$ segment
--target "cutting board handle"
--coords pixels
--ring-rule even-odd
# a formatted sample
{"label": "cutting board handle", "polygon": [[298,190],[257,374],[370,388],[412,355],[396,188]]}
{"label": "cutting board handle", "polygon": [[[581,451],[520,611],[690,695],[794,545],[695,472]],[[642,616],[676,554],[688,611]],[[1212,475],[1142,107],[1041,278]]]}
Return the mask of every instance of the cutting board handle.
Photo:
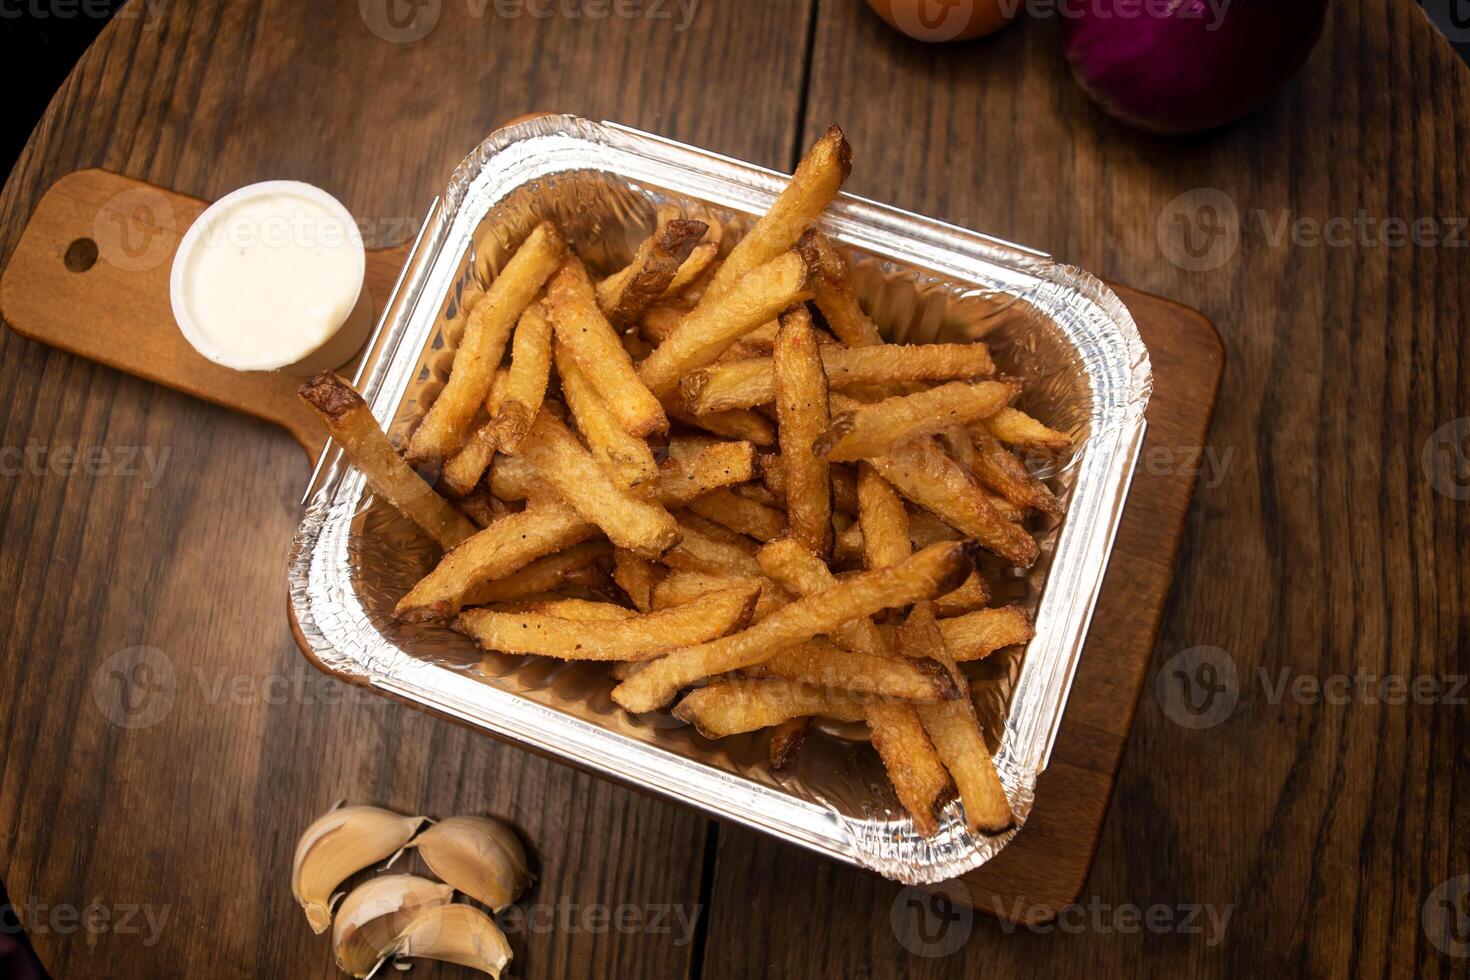
{"label": "cutting board handle", "polygon": [[[0,278],[0,315],[15,333],[200,398],[277,424],[290,433],[314,461],[326,442],[319,425],[295,392],[302,379],[278,372],[238,372],[215,364],[197,353],[179,332],[172,315],[168,283],[178,241],[206,206],[205,202],[108,171],[91,169],[65,175],[44,192]],[[366,286],[377,309],[387,300],[406,256],[407,246],[367,251]]]}

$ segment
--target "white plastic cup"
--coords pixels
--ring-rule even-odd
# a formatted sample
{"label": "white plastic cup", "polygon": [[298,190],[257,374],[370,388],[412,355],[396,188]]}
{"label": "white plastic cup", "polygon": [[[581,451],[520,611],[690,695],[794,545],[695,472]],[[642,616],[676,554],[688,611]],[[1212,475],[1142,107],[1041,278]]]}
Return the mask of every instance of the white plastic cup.
{"label": "white plastic cup", "polygon": [[183,335],[200,354],[218,364],[240,371],[279,370],[302,377],[343,365],[363,346],[372,328],[372,303],[364,284],[365,252],[360,231],[350,212],[333,195],[304,182],[281,180],[246,185],[226,195],[207,208],[181,238],[171,271],[170,288],[173,315]]}

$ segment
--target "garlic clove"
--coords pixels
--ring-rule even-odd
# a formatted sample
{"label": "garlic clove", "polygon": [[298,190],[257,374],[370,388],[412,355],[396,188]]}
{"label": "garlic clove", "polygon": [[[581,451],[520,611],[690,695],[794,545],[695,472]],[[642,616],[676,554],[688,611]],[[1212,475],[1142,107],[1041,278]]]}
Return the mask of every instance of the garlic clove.
{"label": "garlic clove", "polygon": [[371,879],[352,891],[343,901],[336,917],[333,932],[333,942],[338,968],[354,977],[364,977],[374,970],[386,957],[395,951],[397,939],[416,918],[430,911],[447,905],[453,897],[453,889],[448,885],[412,875],[387,875]]}
{"label": "garlic clove", "polygon": [[370,865],[393,856],[405,847],[426,818],[419,816],[404,816],[385,809],[368,806],[352,806],[333,809],[318,819],[304,832],[297,845],[293,859],[292,888],[295,897],[305,910],[309,922],[316,934],[324,933],[331,925],[333,892],[346,878]]}
{"label": "garlic clove", "polygon": [[471,815],[452,817],[433,825],[416,837],[409,846],[417,848],[430,870],[437,876],[463,893],[498,912],[513,902],[528,884],[530,877],[525,850],[516,834],[503,823],[485,816]]}
{"label": "garlic clove", "polygon": [[478,908],[463,904],[453,904],[435,908],[413,918],[399,937],[394,950],[396,958],[422,958],[449,962],[485,972],[497,980],[513,955],[507,939],[491,918]]}

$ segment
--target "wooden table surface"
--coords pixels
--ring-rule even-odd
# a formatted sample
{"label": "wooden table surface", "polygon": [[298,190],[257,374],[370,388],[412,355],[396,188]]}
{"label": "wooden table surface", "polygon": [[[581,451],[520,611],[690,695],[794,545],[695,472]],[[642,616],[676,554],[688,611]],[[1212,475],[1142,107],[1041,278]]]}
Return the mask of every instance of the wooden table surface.
{"label": "wooden table surface", "polygon": [[[1409,0],[1336,2],[1323,41],[1299,77],[1264,111],[1217,133],[1175,140],[1136,134],[1095,112],[1068,77],[1053,23],[1027,22],[980,43],[934,48],[900,39],[854,0],[702,0],[688,21],[622,17],[498,16],[496,4],[427,0],[416,30],[386,20],[380,0],[130,4],[114,19],[59,92],[0,196],[0,259],[9,253],[40,192],[65,172],[96,165],[208,199],[265,176],[312,180],[340,196],[379,245],[406,237],[457,161],[501,120],[542,108],[616,120],[768,166],[787,168],[830,120],[843,124],[857,151],[851,191],[1044,249],[1106,277],[1200,308],[1221,330],[1229,360],[1209,445],[1143,460],[1143,467],[1204,466],[1176,583],[1093,872],[1079,901],[1045,932],[960,914],[931,919],[897,886],[610,784],[316,676],[294,647],[283,609],[282,564],[307,472],[299,449],[285,433],[0,331],[0,609],[0,880],[55,977],[336,977],[327,941],[311,935],[287,891],[291,846],[305,823],[340,797],[435,814],[480,810],[507,815],[537,847],[541,878],[527,924],[514,935],[517,976],[764,977],[1271,975],[1464,976],[1470,910],[1470,750],[1466,705],[1470,463],[1465,337],[1470,282],[1470,74]],[[161,659],[173,669],[161,716],[128,728],[101,711],[113,671]],[[1390,219],[1420,220],[1420,243],[1396,244]]]}

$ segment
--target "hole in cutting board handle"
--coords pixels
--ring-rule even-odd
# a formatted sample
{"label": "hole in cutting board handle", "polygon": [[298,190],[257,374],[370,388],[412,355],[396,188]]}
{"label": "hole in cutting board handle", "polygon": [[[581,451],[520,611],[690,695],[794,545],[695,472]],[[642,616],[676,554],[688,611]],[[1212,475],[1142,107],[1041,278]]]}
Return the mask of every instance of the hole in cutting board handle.
{"label": "hole in cutting board handle", "polygon": [[86,272],[94,266],[97,260],[99,252],[96,242],[90,238],[78,238],[69,245],[64,255],[64,263],[67,269],[75,273]]}

